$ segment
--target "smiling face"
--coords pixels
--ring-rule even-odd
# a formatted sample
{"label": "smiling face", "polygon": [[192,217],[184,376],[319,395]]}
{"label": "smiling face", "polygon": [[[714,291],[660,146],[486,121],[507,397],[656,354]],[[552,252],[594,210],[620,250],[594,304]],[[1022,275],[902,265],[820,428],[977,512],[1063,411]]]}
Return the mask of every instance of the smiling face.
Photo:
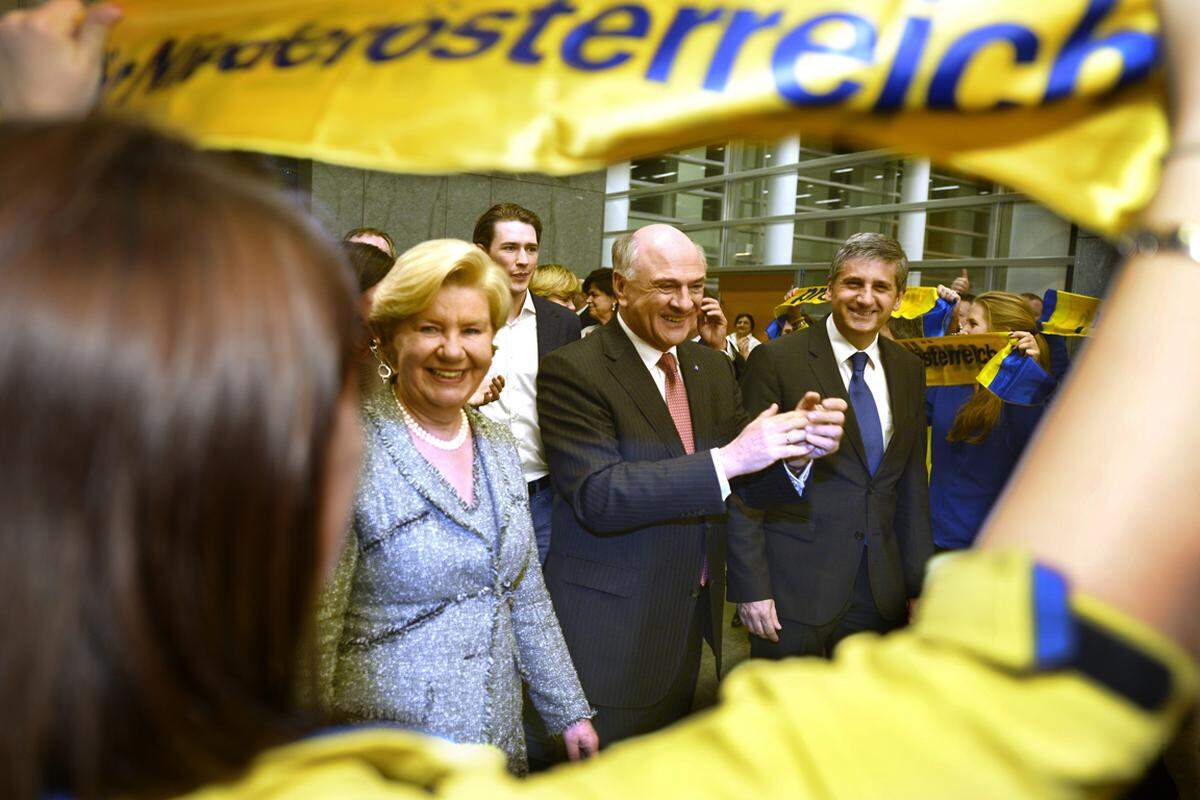
{"label": "smiling face", "polygon": [[735,322],[735,330],[739,336],[739,337],[744,338],[750,335],[753,329],[753,326],[750,317],[747,315],[739,315]]}
{"label": "smiling face", "polygon": [[527,289],[538,261],[539,245],[536,231],[532,225],[515,220],[505,220],[494,223],[492,240],[487,252],[492,259],[505,270],[509,276],[514,297],[523,294]]}
{"label": "smiling face", "polygon": [[652,225],[637,231],[637,262],[630,278],[616,271],[613,277],[621,315],[631,330],[652,346],[664,352],[688,339],[697,320],[698,308],[703,295],[706,267],[695,246],[683,233],[664,225]]}
{"label": "smiling face", "polygon": [[492,362],[493,332],[486,293],[480,289],[452,285],[441,288],[427,308],[401,322],[392,341],[397,374],[396,391],[403,403],[420,418],[433,421],[454,420],[486,374]]}
{"label": "smiling face", "polygon": [[899,308],[901,296],[896,281],[896,265],[877,259],[859,258],[846,261],[834,281],[828,288],[832,309],[831,313],[835,324],[841,334],[859,349],[868,347],[894,311]]}

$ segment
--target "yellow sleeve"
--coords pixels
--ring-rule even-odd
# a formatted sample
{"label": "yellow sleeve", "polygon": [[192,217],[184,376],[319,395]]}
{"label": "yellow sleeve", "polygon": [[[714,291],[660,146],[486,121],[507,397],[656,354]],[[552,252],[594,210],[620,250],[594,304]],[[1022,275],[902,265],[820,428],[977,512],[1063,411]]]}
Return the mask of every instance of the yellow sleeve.
{"label": "yellow sleeve", "polygon": [[[616,745],[594,759],[520,781],[506,774],[499,752],[478,746],[456,746],[409,732],[372,728],[311,739],[262,755],[242,781],[196,793],[202,800],[306,800],[331,796],[380,799],[434,795],[449,798],[680,798],[868,798],[872,800],[1109,797],[1136,778],[1167,742],[1195,692],[1195,666],[1181,650],[1145,626],[1088,598],[1062,596],[1063,617],[1117,645],[1117,660],[1148,668],[1113,678],[1113,659],[1101,659],[1098,679],[1071,667],[1048,668],[1042,659],[1046,617],[1034,606],[1034,564],[1022,553],[967,552],[941,561],[928,578],[918,621],[908,629],[883,637],[863,633],[842,643],[833,662],[811,659],[747,663],[729,677],[719,707],[658,733]],[[1129,674],[1152,679],[1130,683]]]}
{"label": "yellow sleeve", "polygon": [[[944,562],[930,578],[919,619],[910,629],[886,637],[860,635],[844,642],[832,663],[804,658],[780,663],[750,662],[732,673],[717,709],[656,735],[618,745],[587,766],[564,768],[526,782],[522,796],[603,797],[889,798],[1053,798],[1106,797],[1134,779],[1166,744],[1195,690],[1194,666],[1184,653],[1147,627],[1087,598],[1071,597],[1071,611],[1164,668],[1167,689],[1158,707],[1149,710],[1072,669],[1038,671],[1035,663],[1031,560],[1021,553],[969,552]],[[482,795],[481,776],[464,776],[447,786],[454,796]]]}

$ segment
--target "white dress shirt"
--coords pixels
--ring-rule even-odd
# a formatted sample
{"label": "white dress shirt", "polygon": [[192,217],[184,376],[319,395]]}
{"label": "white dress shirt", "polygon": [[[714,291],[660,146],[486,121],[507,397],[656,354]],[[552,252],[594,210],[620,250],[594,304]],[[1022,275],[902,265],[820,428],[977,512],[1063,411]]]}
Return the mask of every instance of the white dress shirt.
{"label": "white dress shirt", "polygon": [[[864,370],[864,380],[871,392],[877,408],[882,430],[885,451],[892,437],[894,429],[887,381],[880,355],[878,334],[863,352],[867,353],[867,364]],[[860,350],[845,338],[837,328],[831,313],[827,318],[826,325],[835,360],[838,365],[841,377],[848,394],[853,372],[853,368],[849,358]]]}
{"label": "white dress shirt", "polygon": [[538,369],[537,313],[530,292],[526,291],[524,302],[516,318],[509,321],[496,332],[493,343],[497,347],[489,373],[484,379],[484,387],[498,374],[504,377],[505,385],[498,400],[482,406],[479,410],[489,418],[509,428],[515,437],[525,480],[531,482],[548,474],[538,421],[536,402],[536,380]]}
{"label": "white dress shirt", "polygon": [[[728,349],[730,353],[734,353],[738,352],[738,343],[737,332],[732,332],[727,337]],[[751,352],[762,343],[752,333],[747,337],[749,341],[747,353]]]}

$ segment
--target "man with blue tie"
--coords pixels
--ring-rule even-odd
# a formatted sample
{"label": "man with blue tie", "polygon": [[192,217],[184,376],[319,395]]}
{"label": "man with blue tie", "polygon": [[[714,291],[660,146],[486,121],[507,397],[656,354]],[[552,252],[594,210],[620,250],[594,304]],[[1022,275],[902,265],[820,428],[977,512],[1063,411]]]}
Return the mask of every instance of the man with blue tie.
{"label": "man with blue tie", "polygon": [[925,564],[932,552],[926,472],[925,376],[921,360],[878,333],[899,305],[909,268],[906,256],[895,239],[878,233],[858,233],[844,242],[834,256],[827,284],[832,310],[825,322],[759,347],[752,353],[741,385],[746,409],[752,416],[773,403],[792,408],[810,391],[848,401],[843,448],[815,462],[802,497],[760,510],[739,503],[730,512],[728,524],[728,594],[751,633],[751,656],[769,658],[802,655],[829,655],[843,637],[864,630],[886,632],[905,623],[910,601],[919,593]]}

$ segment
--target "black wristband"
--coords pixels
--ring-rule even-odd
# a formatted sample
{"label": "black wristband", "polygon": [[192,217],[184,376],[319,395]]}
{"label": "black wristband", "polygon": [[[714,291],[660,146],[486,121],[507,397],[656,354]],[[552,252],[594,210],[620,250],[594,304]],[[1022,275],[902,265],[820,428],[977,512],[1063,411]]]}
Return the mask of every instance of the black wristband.
{"label": "black wristband", "polygon": [[1137,255],[1148,256],[1162,253],[1176,253],[1184,256],[1195,262],[1200,263],[1200,224],[1192,223],[1183,223],[1173,228],[1162,230],[1142,230],[1123,235],[1118,239],[1117,246],[1122,256],[1127,259]]}

